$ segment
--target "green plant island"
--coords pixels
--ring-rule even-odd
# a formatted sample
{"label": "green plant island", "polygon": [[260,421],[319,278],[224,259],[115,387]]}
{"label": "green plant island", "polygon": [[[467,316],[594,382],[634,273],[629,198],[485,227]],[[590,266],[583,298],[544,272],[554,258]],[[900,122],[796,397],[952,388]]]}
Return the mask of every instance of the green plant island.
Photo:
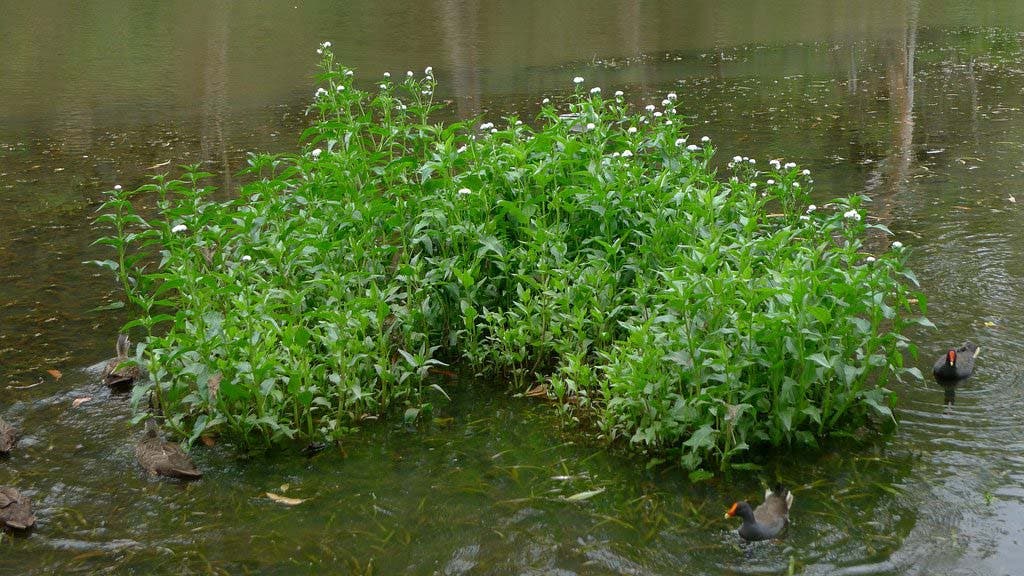
{"label": "green plant island", "polygon": [[[302,154],[249,156],[246,182],[233,200],[214,200],[207,174],[189,166],[178,180],[159,176],[132,192],[115,186],[97,219],[113,232],[97,241],[115,248],[117,258],[97,263],[116,272],[136,316],[124,329],[146,334],[134,357],[152,377],[132,390],[136,408],[146,398],[165,415],[167,426],[191,441],[215,433],[244,449],[339,440],[371,416],[401,413],[415,418],[443,388],[427,372],[443,363],[506,380],[516,392],[543,384],[557,407],[613,440],[622,439],[659,458],[671,458],[700,478],[714,468],[749,467],[752,447],[813,445],[826,436],[850,433],[872,418],[892,422],[895,397],[885,384],[919,370],[904,365],[903,353],[917,349],[902,333],[910,321],[930,325],[900,242],[870,255],[864,245],[869,230],[890,231],[865,219],[864,196],[840,197],[819,208],[809,204],[808,173],[792,164],[735,157],[724,179],[710,165],[714,149],[707,139],[691,143],[676,94],[641,110],[578,79],[563,115],[546,100],[535,121],[437,123],[433,72],[384,80],[372,92],[355,88],[352,70],[339,65],[325,42],[312,112],[317,119],[302,135]],[[138,196],[155,208],[147,218],[135,206]]]}

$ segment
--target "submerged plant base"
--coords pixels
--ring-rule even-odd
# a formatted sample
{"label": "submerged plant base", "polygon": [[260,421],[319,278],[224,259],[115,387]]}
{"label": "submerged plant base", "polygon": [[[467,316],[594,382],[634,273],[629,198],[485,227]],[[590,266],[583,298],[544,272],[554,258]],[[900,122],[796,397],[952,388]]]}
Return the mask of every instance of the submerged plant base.
{"label": "submerged plant base", "polygon": [[[135,388],[136,401],[152,394],[173,428],[193,441],[212,431],[250,448],[292,440],[308,446],[341,438],[364,419],[402,409],[410,423],[430,414],[430,401],[448,395],[441,358],[457,361],[475,371],[507,374],[522,393],[540,380],[566,413],[592,416],[608,438],[624,438],[654,454],[672,454],[699,478],[710,464],[745,467],[749,451],[758,446],[814,445],[820,437],[857,428],[872,414],[892,419],[888,379],[916,370],[903,368],[903,351],[916,352],[901,332],[925,299],[910,292],[903,246],[870,257],[862,247],[867,229],[885,227],[864,223],[863,197],[839,198],[819,209],[809,204],[807,172],[772,160],[762,170],[752,159],[735,157],[724,180],[711,169],[712,145],[689,141],[676,94],[636,112],[618,95],[578,88],[565,114],[546,104],[534,122],[432,124],[434,75],[383,82],[375,94],[355,88],[350,70],[336,65],[328,47],[323,47],[322,75],[311,110],[319,120],[304,133],[301,155],[251,156],[247,182],[234,201],[214,202],[197,167],[174,181],[160,177],[135,191],[113,190],[100,219],[115,230],[101,241],[117,250],[117,259],[101,263],[115,271],[140,314],[125,327],[149,333],[136,359],[149,368],[153,383]],[[130,200],[140,193],[155,195],[160,214],[148,220],[135,213]],[[159,262],[152,271],[137,266],[150,260]]]}

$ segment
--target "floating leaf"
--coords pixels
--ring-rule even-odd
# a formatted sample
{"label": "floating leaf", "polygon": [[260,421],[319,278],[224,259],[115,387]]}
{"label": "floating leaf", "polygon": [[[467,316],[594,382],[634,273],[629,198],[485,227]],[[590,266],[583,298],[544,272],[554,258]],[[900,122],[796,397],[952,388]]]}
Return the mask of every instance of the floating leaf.
{"label": "floating leaf", "polygon": [[83,404],[92,400],[92,396],[86,396],[84,397],[80,397],[73,400],[72,405],[73,408],[76,408]]}
{"label": "floating leaf", "polygon": [[303,503],[306,499],[291,498],[283,496],[270,492],[266,492],[266,496],[273,501],[279,503],[284,504],[290,506],[294,506]]}
{"label": "floating leaf", "polygon": [[62,372],[56,369],[51,369],[47,370],[48,375],[49,373],[54,379],[58,380],[62,378]]}

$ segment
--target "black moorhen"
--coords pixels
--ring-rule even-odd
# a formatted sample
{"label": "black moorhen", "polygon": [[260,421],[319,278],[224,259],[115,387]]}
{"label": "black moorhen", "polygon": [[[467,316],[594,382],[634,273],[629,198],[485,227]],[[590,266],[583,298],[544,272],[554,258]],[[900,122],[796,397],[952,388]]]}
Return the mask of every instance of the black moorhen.
{"label": "black moorhen", "polygon": [[936,381],[941,384],[954,384],[971,376],[974,369],[974,361],[979,349],[974,343],[967,341],[960,347],[956,349],[950,349],[936,361],[933,367],[933,375]]}
{"label": "black moorhen", "polygon": [[738,531],[741,537],[749,541],[763,540],[773,538],[781,534],[788,524],[789,510],[792,505],[793,499],[792,493],[778,485],[774,490],[768,489],[765,493],[765,501],[754,510],[746,501],[735,502],[724,517],[728,518],[735,516],[741,517],[743,522]]}

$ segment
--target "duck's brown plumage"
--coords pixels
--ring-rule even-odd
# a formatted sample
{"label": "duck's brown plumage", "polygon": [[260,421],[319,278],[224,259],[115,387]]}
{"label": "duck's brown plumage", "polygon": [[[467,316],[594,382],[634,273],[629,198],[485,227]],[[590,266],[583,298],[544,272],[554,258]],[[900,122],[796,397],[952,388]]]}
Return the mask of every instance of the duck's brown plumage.
{"label": "duck's brown plumage", "polygon": [[789,511],[793,501],[793,494],[780,486],[772,490],[766,490],[764,502],[755,509],[751,509],[750,505],[746,502],[735,502],[725,517],[740,516],[743,522],[738,531],[741,537],[747,540],[763,540],[776,537],[787,527],[789,518]]}
{"label": "duck's brown plumage", "polygon": [[933,367],[933,375],[937,382],[944,384],[954,384],[969,377],[973,374],[975,358],[979,347],[968,340],[960,347],[956,349],[950,349],[936,361]]}
{"label": "duck's brown plumage", "polygon": [[121,333],[118,337],[115,349],[116,353],[116,357],[108,361],[103,370],[101,376],[103,381],[107,386],[115,388],[129,387],[139,378],[140,370],[137,365],[121,365],[129,359],[128,355],[130,350],[131,343],[127,335]]}
{"label": "duck's brown plumage", "polygon": [[30,499],[22,494],[16,489],[12,487],[0,486],[0,527],[16,530],[25,530],[30,528],[36,523],[36,518],[33,513]]}
{"label": "duck's brown plumage", "polygon": [[146,436],[136,447],[135,451],[138,462],[150,475],[160,475],[184,479],[199,479],[203,473],[197,469],[189,457],[178,444],[166,441],[161,437],[153,420],[148,420]]}
{"label": "duck's brown plumage", "polygon": [[11,425],[1,418],[0,419],[0,455],[7,455],[13,448],[18,438],[18,431]]}

